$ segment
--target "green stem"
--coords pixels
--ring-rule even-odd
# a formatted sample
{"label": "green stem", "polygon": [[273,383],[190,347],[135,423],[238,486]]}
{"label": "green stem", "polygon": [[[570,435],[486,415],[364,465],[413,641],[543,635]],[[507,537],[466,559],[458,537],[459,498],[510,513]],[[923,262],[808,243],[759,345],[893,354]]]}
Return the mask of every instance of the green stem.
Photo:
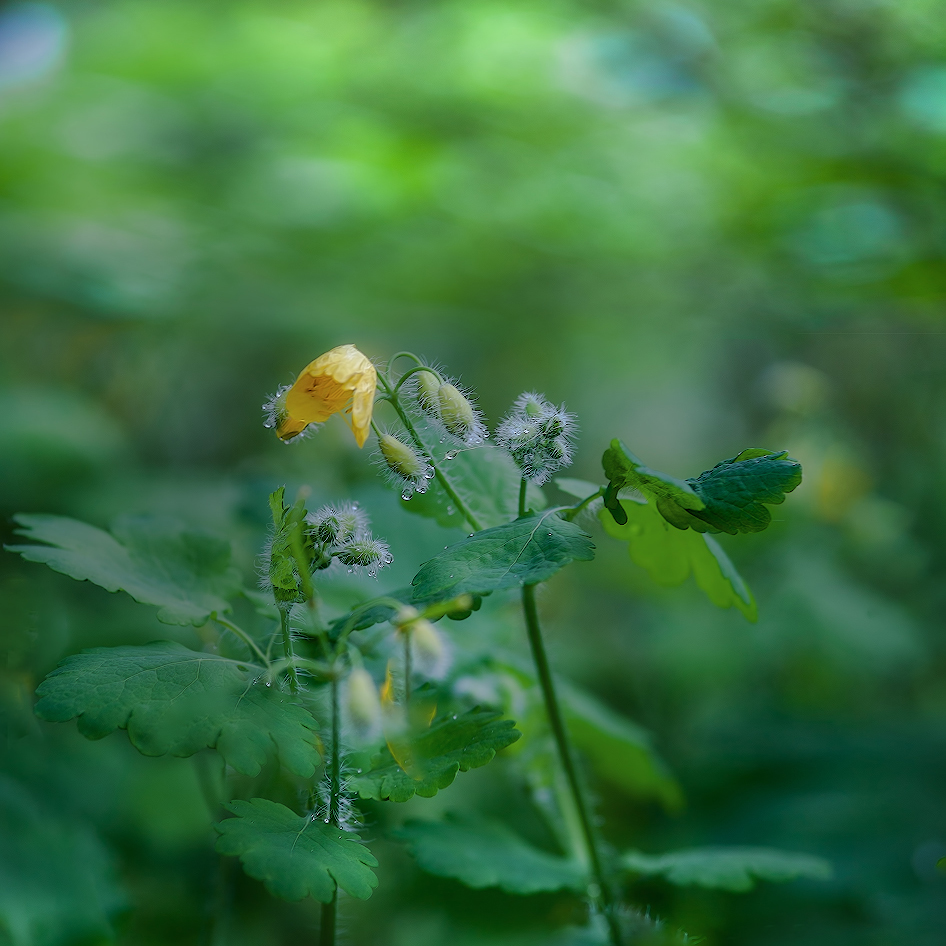
{"label": "green stem", "polygon": [[429,458],[437,479],[458,511],[462,514],[474,531],[481,531],[484,527],[458,495],[437,462],[420,437],[412,422],[400,404],[392,388],[385,383],[386,391],[389,396],[390,401],[407,431],[420,451]]}
{"label": "green stem", "polygon": [[592,876],[598,889],[594,897],[607,921],[613,946],[621,946],[620,931],[614,909],[613,895],[604,873],[595,835],[589,813],[589,809],[576,769],[543,640],[537,612],[535,597],[535,585],[523,585],[522,599],[529,641],[550,724],[560,759],[580,823]]}
{"label": "green stem", "polygon": [[402,385],[412,376],[418,373],[426,371],[433,375],[443,384],[443,380],[437,371],[421,363],[407,371],[398,381],[394,386],[392,393],[395,398]]}
{"label": "green stem", "polygon": [[562,518],[571,521],[586,507],[592,502],[603,495],[605,491],[606,487],[600,487],[597,491],[573,506],[568,508],[562,514]]}
{"label": "green stem", "polygon": [[[331,705],[330,791],[329,810],[329,820],[331,825],[338,827],[339,819],[340,783],[339,693],[339,685],[337,674],[330,683]],[[336,925],[338,895],[337,887],[330,902],[322,905],[320,929],[320,946],[334,946]]]}
{"label": "green stem", "polygon": [[256,654],[262,660],[264,665],[268,667],[269,663],[268,657],[261,649],[252,637],[244,630],[229,620],[222,618],[214,611],[210,617],[217,623],[228,629],[245,642]]}
{"label": "green stem", "polygon": [[521,517],[526,514],[526,505],[527,481],[525,477],[522,477],[520,483],[518,506],[518,515]]}
{"label": "green stem", "polygon": [[290,685],[290,689],[293,694],[298,693],[299,687],[295,664],[295,658],[293,650],[288,615],[288,611],[283,608],[279,608],[280,623],[282,634],[285,656],[288,663],[288,673]]}

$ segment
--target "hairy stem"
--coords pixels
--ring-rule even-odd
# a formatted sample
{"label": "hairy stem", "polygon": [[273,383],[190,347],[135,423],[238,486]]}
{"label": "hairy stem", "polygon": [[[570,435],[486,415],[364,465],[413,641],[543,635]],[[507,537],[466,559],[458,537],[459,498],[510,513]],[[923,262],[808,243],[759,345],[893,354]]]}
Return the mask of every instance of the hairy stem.
{"label": "hairy stem", "polygon": [[[330,824],[337,827],[339,823],[340,795],[340,749],[339,726],[339,682],[336,675],[332,680],[330,686],[331,714],[331,739],[329,764],[330,768],[330,794],[328,815]],[[334,946],[336,925],[338,894],[337,888],[330,902],[322,905],[320,929],[320,946]]]}
{"label": "hairy stem", "polygon": [[395,393],[390,386],[386,386],[389,399],[405,428],[417,447],[424,455],[428,456],[437,479],[458,511],[462,514],[474,531],[481,531],[484,527],[477,518],[459,496],[443,472],[435,458],[421,439],[413,423],[401,405]]}
{"label": "hairy stem", "polygon": [[246,643],[255,654],[262,660],[264,665],[268,667],[269,661],[267,656],[261,649],[253,638],[244,630],[234,623],[226,619],[221,617],[214,611],[211,615],[211,619],[222,626],[228,629]]}
{"label": "hairy stem", "polygon": [[605,487],[600,487],[597,491],[592,494],[573,506],[566,509],[562,514],[562,518],[571,521],[584,509],[595,500],[604,495]]}
{"label": "hairy stem", "polygon": [[612,946],[621,946],[620,931],[614,909],[613,894],[604,873],[595,835],[583,789],[578,777],[543,640],[537,612],[535,597],[535,585],[525,585],[522,589],[523,607],[531,650],[543,696],[549,723],[552,730],[560,760],[580,823],[588,860],[597,890],[593,896],[605,917],[608,924]]}
{"label": "hairy stem", "polygon": [[288,662],[288,674],[290,685],[290,689],[293,694],[298,693],[299,687],[294,655],[289,624],[288,610],[280,607],[280,623],[282,634],[285,657]]}
{"label": "hairy stem", "polygon": [[527,481],[525,477],[521,477],[518,502],[518,515],[521,517],[525,515],[526,509]]}

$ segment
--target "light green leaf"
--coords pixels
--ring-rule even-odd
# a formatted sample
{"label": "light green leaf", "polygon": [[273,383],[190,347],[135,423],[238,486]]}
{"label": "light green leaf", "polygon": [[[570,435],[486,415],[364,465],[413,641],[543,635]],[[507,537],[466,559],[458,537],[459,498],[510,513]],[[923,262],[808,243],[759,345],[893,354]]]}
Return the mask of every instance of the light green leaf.
{"label": "light green leaf", "polygon": [[291,901],[297,901],[309,896],[324,903],[331,902],[338,887],[357,899],[367,900],[378,882],[372,869],[378,862],[357,836],[325,822],[314,814],[301,816],[282,805],[266,799],[256,798],[249,801],[234,801],[226,806],[237,817],[217,823],[215,827],[220,834],[215,847],[221,854],[239,856],[247,874],[263,882],[272,895]]}
{"label": "light green leaf", "polygon": [[207,533],[173,521],[143,516],[121,518],[112,528],[111,534],[73,519],[48,515],[17,515],[18,533],[40,544],[7,546],[28,561],[44,563],[54,570],[78,580],[88,580],[112,592],[123,590],[138,602],[158,606],[158,619],[165,623],[198,626],[205,623],[213,612],[229,611],[228,598],[240,592],[241,577],[232,563],[229,543]]}
{"label": "light green leaf", "polygon": [[671,526],[653,504],[626,499],[618,502],[625,524],[618,526],[609,510],[600,512],[599,517],[607,533],[614,538],[628,543],[631,560],[647,570],[656,583],[668,586],[680,585],[692,573],[698,585],[716,606],[723,608],[736,606],[750,622],[757,621],[757,608],[750,590],[720,546],[711,536],[690,530],[682,531]]}
{"label": "light green leaf", "polygon": [[47,721],[65,721],[78,716],[78,730],[90,739],[101,738],[119,728],[126,729],[133,745],[146,756],[189,756],[204,748],[216,748],[228,763],[245,775],[256,776],[267,758],[275,753],[290,772],[310,778],[320,760],[316,744],[317,723],[306,709],[292,701],[289,695],[262,680],[263,669],[253,664],[190,650],[174,642],[161,641],[138,647],[95,648],[67,658],[39,685],[36,714]]}
{"label": "light green leaf", "polygon": [[[476,517],[483,528],[493,527],[510,521],[518,515],[518,494],[521,475],[513,460],[506,451],[490,445],[460,449],[453,459],[445,459],[444,454],[448,450],[452,453],[455,448],[441,444],[439,431],[419,425],[418,432],[425,444],[428,453],[436,458],[438,465],[456,493]],[[427,494],[416,494],[408,501],[402,501],[402,508],[437,520],[443,526],[467,527],[467,523],[435,477],[429,483]],[[527,490],[527,507],[536,511],[544,509],[547,503],[541,489],[530,484]]]}
{"label": "light green leaf", "polygon": [[679,785],[653,747],[650,734],[637,724],[615,712],[584,691],[561,681],[557,685],[568,730],[577,748],[583,752],[599,775],[638,798],[652,798],[661,802],[668,810],[677,810],[683,805],[683,796]]}
{"label": "light green leaf", "polygon": [[460,715],[445,715],[435,720],[429,728],[418,735],[409,743],[395,746],[398,756],[398,761],[387,746],[372,759],[371,767],[366,773],[357,773],[349,779],[351,788],[365,798],[403,802],[414,796],[431,797],[454,781],[458,772],[480,767],[490,762],[497,752],[519,739],[521,734],[515,727],[515,723],[496,712],[475,708]]}
{"label": "light green leaf", "polygon": [[421,868],[434,875],[453,878],[472,888],[498,887],[511,894],[529,894],[566,889],[581,891],[587,884],[585,873],[578,863],[533,847],[501,823],[467,815],[447,815],[443,822],[409,821],[394,836],[405,841]]}
{"label": "light green leaf", "polygon": [[683,530],[690,528],[700,532],[725,532],[733,534],[763,531],[771,523],[771,514],[765,504],[782,504],[786,494],[798,486],[802,478],[802,466],[784,451],[774,452],[759,448],[750,448],[693,478],[684,481],[644,467],[620,440],[614,439],[601,460],[610,482],[605,495],[605,504],[618,525],[626,524],[618,499],[619,490],[630,487],[637,489],[647,498],[654,501],[661,515],[676,528]]}
{"label": "light green leaf", "polygon": [[684,850],[653,856],[634,850],[626,852],[621,859],[623,867],[632,873],[648,876],[662,876],[669,882],[678,886],[693,885],[742,893],[752,889],[757,879],[775,882],[781,882],[802,878],[828,881],[832,876],[831,864],[819,857],[764,848],[744,847],[709,847]]}
{"label": "light green leaf", "polygon": [[37,805],[21,786],[9,779],[0,776],[0,940],[16,946],[62,946],[82,942],[109,942],[113,939],[109,917],[124,905],[124,898],[117,884],[116,872],[108,853],[90,828]]}
{"label": "light green leaf", "polygon": [[594,546],[588,536],[576,525],[561,518],[554,509],[539,514],[526,516],[509,523],[479,532],[451,546],[423,565],[412,581],[415,601],[441,600],[463,593],[479,594],[544,581],[573,560],[591,560],[594,554]]}

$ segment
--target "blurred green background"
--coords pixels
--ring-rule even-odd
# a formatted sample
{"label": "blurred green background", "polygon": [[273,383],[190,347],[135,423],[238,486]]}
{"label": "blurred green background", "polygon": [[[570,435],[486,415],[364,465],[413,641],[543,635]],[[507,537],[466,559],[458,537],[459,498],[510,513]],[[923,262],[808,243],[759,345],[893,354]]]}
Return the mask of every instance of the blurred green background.
{"label": "blurred green background", "polygon": [[[16,511],[65,513],[103,526],[122,512],[165,511],[230,535],[247,576],[265,532],[265,493],[279,482],[311,485],[317,498],[362,496],[398,559],[383,587],[401,585],[447,535],[401,511],[340,422],[288,449],[261,426],[262,400],[323,350],[350,341],[379,361],[406,347],[444,364],[474,388],[492,425],[522,389],[539,389],[578,413],[583,434],[572,475],[598,480],[600,453],[618,435],[650,465],[689,477],[749,445],[791,450],[807,473],[767,533],[724,543],[757,594],[760,623],[715,610],[693,587],[661,591],[597,528],[598,561],[556,577],[544,601],[553,663],[648,729],[682,783],[688,805],[675,815],[600,787],[599,809],[613,843],[654,852],[695,844],[764,844],[823,855],[835,863],[835,881],[764,887],[743,895],[633,884],[630,899],[710,945],[934,946],[946,936],[946,760],[944,470],[946,462],[946,16],[933,0],[751,0],[663,2],[291,0],[78,1],[0,5],[0,512],[5,542]],[[210,943],[207,917],[219,890],[209,822],[190,761],[141,759],[120,734],[90,745],[69,725],[40,724],[30,714],[35,684],[66,654],[90,645],[141,642],[174,633],[128,601],[4,555],[0,559],[0,695],[4,725],[0,793],[37,831],[23,869],[49,878],[46,903],[7,866],[0,894],[10,944],[53,946],[81,941],[84,894],[55,848],[65,844],[94,876],[114,874],[118,943]],[[501,943],[563,909],[557,900],[475,892],[419,874],[396,848],[380,846],[381,888],[369,903],[342,906],[348,943],[404,945]],[[254,882],[236,880],[244,916],[219,944],[313,942],[317,910],[268,901]],[[501,812],[511,789],[501,762],[464,778],[452,798]]]}

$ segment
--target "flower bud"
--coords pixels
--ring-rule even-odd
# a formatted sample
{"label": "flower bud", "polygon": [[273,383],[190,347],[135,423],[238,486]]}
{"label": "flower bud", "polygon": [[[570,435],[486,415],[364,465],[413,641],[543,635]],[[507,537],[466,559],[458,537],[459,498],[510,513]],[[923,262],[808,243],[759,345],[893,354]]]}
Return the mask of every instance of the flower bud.
{"label": "flower bud", "polygon": [[426,619],[420,618],[412,623],[408,629],[414,665],[417,671],[429,677],[436,678],[442,677],[449,667],[449,659],[446,646],[441,636],[432,623]]}
{"label": "flower bud", "polygon": [[439,418],[449,433],[459,438],[469,445],[480,444],[488,435],[485,426],[477,410],[466,396],[453,384],[445,383],[438,388],[437,398]]}
{"label": "flower bud", "polygon": [[377,688],[371,675],[364,669],[359,667],[352,670],[347,680],[345,698],[343,704],[347,720],[355,736],[361,741],[366,741],[380,733],[382,716],[381,702]]}
{"label": "flower bud", "polygon": [[396,486],[400,487],[402,499],[409,500],[414,493],[426,493],[428,484],[434,473],[433,467],[423,455],[390,433],[384,433],[379,436],[378,441],[380,456],[387,469],[388,477]]}
{"label": "flower bud", "polygon": [[441,383],[435,372],[425,370],[416,372],[417,398],[420,408],[429,414],[437,415],[439,406],[438,391]]}
{"label": "flower bud", "polygon": [[393,557],[390,553],[389,546],[384,542],[368,534],[364,537],[356,538],[342,545],[336,550],[335,554],[339,561],[348,566],[349,572],[365,569],[370,577],[376,577],[379,569],[393,563]]}

